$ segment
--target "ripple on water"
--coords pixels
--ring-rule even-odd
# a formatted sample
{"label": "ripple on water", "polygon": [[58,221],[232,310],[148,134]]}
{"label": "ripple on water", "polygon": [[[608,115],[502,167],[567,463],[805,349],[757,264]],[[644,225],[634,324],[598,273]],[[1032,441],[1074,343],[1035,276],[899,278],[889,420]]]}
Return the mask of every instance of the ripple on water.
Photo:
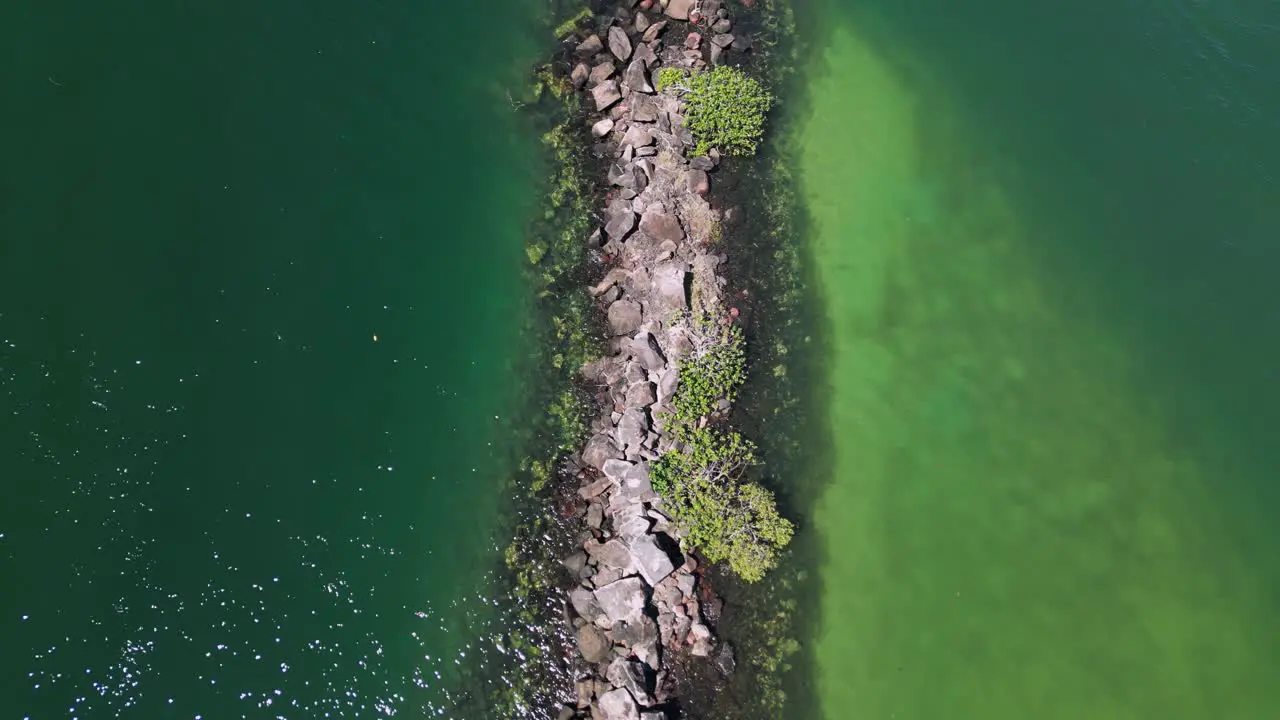
{"label": "ripple on water", "polygon": [[[476,668],[508,666],[504,632],[515,626],[511,606],[496,598],[499,580],[441,542],[450,537],[427,512],[401,513],[390,477],[422,477],[427,471],[419,459],[384,451],[365,469],[341,476],[303,477],[305,466],[263,483],[206,472],[224,459],[202,455],[221,439],[196,410],[211,392],[200,372],[144,362],[103,358],[81,347],[53,350],[5,336],[0,315],[0,394],[8,411],[0,422],[16,500],[0,510],[0,575],[21,580],[0,598],[0,634],[7,639],[2,671],[22,683],[5,683],[3,706],[23,717],[323,718],[397,716],[467,717],[496,678]],[[487,471],[480,459],[472,458],[467,470]],[[490,539],[479,555],[499,556]]]}

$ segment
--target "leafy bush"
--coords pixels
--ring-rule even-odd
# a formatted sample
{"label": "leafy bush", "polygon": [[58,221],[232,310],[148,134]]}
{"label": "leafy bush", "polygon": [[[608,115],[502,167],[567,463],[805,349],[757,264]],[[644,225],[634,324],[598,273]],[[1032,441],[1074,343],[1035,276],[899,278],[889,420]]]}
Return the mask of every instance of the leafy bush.
{"label": "leafy bush", "polygon": [[656,91],[661,92],[668,88],[679,86],[684,81],[687,76],[687,72],[681,69],[670,66],[665,66],[658,70],[656,77]]}
{"label": "leafy bush", "polygon": [[678,422],[694,424],[703,416],[711,413],[722,399],[732,403],[736,399],[737,391],[745,379],[745,347],[741,328],[735,325],[720,325],[711,317],[704,316],[694,319],[691,339],[693,347],[688,358],[681,363],[678,386],[672,401],[674,419]]}
{"label": "leafy bush", "polygon": [[731,155],[753,155],[763,133],[766,114],[773,104],[773,97],[760,83],[734,67],[718,66],[709,71],[695,74],[676,80],[674,84],[683,90],[687,106],[686,125],[694,134],[697,140],[695,154],[706,154],[713,146]]}
{"label": "leafy bush", "polygon": [[687,431],[685,451],[669,451],[654,463],[651,472],[652,487],[666,500],[665,506],[686,532],[684,542],[689,548],[698,550],[710,562],[726,561],[734,572],[749,583],[758,581],[777,564],[778,551],[789,543],[794,533],[794,526],[779,515],[773,495],[759,484],[741,480],[745,471],[756,463],[753,444],[735,432],[722,433],[703,428]]}

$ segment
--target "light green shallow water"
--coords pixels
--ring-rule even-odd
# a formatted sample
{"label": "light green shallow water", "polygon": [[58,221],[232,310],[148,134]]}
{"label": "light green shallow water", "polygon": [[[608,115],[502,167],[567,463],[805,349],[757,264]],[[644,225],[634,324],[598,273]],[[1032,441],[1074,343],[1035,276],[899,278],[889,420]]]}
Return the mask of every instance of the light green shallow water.
{"label": "light green shallow water", "polygon": [[[833,355],[830,368],[834,476],[817,504],[815,523],[823,538],[821,628],[814,645],[819,701],[827,718],[1063,718],[1275,718],[1280,672],[1274,599],[1280,570],[1265,507],[1246,502],[1275,475],[1242,456],[1230,415],[1188,418],[1187,407],[1199,401],[1154,356],[1177,347],[1144,345],[1109,318],[1108,285],[1130,268],[1111,266],[1102,253],[1094,275],[1047,262],[1046,238],[1088,233],[1090,219],[1055,218],[1023,201],[1028,189],[1009,183],[1015,174],[1052,172],[1055,168],[1022,166],[962,119],[960,94],[919,69],[909,75],[883,55],[851,14],[815,9],[829,31],[810,71],[811,114],[803,126],[800,164],[813,227],[812,250],[826,298]],[[1141,291],[1159,284],[1137,274],[1129,278]]]}

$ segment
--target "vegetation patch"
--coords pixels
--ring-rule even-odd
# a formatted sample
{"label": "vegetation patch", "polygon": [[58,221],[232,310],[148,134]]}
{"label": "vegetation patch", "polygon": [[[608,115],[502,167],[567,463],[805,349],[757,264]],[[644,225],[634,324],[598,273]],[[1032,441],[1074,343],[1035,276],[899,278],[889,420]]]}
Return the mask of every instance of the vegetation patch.
{"label": "vegetation patch", "polygon": [[677,423],[692,424],[716,410],[721,401],[732,403],[745,379],[746,362],[745,345],[741,328],[735,325],[721,324],[710,316],[702,315],[693,320],[692,349],[688,357],[681,362],[679,386],[672,400],[673,418]]}
{"label": "vegetation patch", "polygon": [[687,533],[684,542],[701,553],[710,562],[726,561],[732,571],[748,582],[760,581],[777,563],[778,550],[789,543],[794,533],[794,526],[779,514],[773,495],[760,484],[744,480],[744,473],[757,463],[754,445],[737,433],[701,428],[686,430],[686,450],[665,453],[652,467],[651,478],[655,491],[662,495],[668,508]]}
{"label": "vegetation patch", "polygon": [[664,68],[658,72],[657,87],[660,91],[672,89],[682,93],[687,109],[685,123],[694,135],[697,142],[694,152],[699,155],[706,154],[713,146],[728,155],[753,155],[764,132],[766,115],[774,103],[773,96],[756,80],[739,69],[721,64],[710,70],[691,74],[675,69]]}

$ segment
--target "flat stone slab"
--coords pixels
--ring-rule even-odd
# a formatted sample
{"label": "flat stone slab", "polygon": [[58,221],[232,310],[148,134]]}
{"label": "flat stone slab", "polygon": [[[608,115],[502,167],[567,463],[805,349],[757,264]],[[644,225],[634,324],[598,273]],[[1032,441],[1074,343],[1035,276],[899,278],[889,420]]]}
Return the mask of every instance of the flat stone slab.
{"label": "flat stone slab", "polygon": [[613,26],[608,30],[608,43],[611,53],[621,61],[625,62],[631,57],[632,51],[632,46],[629,38],[626,33],[621,27]]}
{"label": "flat stone slab", "polygon": [[602,111],[608,108],[621,99],[621,95],[618,84],[615,80],[610,79],[605,81],[594,87],[591,91],[595,105],[597,111]]}
{"label": "flat stone slab", "polygon": [[627,577],[599,588],[594,591],[595,596],[598,603],[610,620],[614,622],[620,622],[639,612],[644,607],[645,597],[643,581],[636,577]]}
{"label": "flat stone slab", "polygon": [[668,555],[657,543],[654,536],[649,533],[630,540],[630,550],[635,562],[636,567],[642,576],[651,586],[656,584],[674,571],[674,565]]}
{"label": "flat stone slab", "polygon": [[668,240],[678,243],[684,239],[684,232],[675,216],[667,213],[654,210],[647,210],[640,220],[640,229],[651,237],[660,242]]}
{"label": "flat stone slab", "polygon": [[639,711],[634,699],[626,689],[619,688],[599,696],[596,706],[600,712],[600,720],[639,720]]}

